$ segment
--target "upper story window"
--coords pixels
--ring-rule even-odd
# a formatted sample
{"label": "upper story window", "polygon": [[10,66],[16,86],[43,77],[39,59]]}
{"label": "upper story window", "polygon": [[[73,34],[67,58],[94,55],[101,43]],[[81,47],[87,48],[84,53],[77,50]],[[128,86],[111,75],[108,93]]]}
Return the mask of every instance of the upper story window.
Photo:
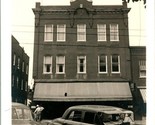
{"label": "upper story window", "polygon": [[77,72],[80,73],[86,73],[86,56],[78,56],[77,59]]}
{"label": "upper story window", "polygon": [[144,60],[140,60],[139,63],[139,72],[140,78],[146,78],[146,61]]}
{"label": "upper story window", "polygon": [[98,69],[99,73],[107,73],[107,56],[105,55],[101,55],[99,56],[98,57]]}
{"label": "upper story window", "polygon": [[56,73],[61,73],[59,74],[64,73],[65,73],[65,56],[57,56],[56,59]]}
{"label": "upper story window", "polygon": [[25,66],[25,64],[23,60],[22,67],[22,72],[24,72]]}
{"label": "upper story window", "polygon": [[26,74],[28,74],[29,68],[28,63],[26,66]]}
{"label": "upper story window", "polygon": [[12,75],[12,86],[14,86],[14,83],[15,77],[16,76]]}
{"label": "upper story window", "polygon": [[86,41],[86,24],[78,24],[77,27],[77,41]]}
{"label": "upper story window", "polygon": [[97,31],[98,41],[106,41],[106,24],[97,24]]}
{"label": "upper story window", "polygon": [[44,39],[46,42],[53,41],[53,25],[51,24],[46,24],[45,27]]}
{"label": "upper story window", "polygon": [[25,85],[25,91],[29,90],[28,89],[28,82],[26,80]]}
{"label": "upper story window", "polygon": [[19,86],[19,80],[18,75],[16,79],[16,85],[18,89]]}
{"label": "upper story window", "polygon": [[62,24],[58,24],[60,25],[57,25],[57,41],[65,41],[66,39],[66,25]]}
{"label": "upper story window", "polygon": [[111,58],[111,67],[112,73],[120,73],[120,56],[118,55],[112,55]]}
{"label": "upper story window", "polygon": [[24,81],[22,79],[21,84],[21,90],[23,90],[24,86]]}
{"label": "upper story window", "polygon": [[17,64],[16,63],[16,54],[13,54],[13,65]]}
{"label": "upper story window", "polygon": [[118,24],[110,24],[110,41],[119,41],[119,35]]}
{"label": "upper story window", "polygon": [[52,73],[52,56],[44,56],[43,69],[43,73],[46,73],[44,74],[48,73]]}
{"label": "upper story window", "polygon": [[17,68],[20,69],[20,60],[21,62],[20,57],[18,57],[18,61]]}

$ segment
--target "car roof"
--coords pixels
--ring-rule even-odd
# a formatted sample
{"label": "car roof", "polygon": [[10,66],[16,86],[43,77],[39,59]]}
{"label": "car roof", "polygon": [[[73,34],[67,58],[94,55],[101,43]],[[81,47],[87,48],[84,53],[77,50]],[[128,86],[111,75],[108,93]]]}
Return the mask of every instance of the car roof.
{"label": "car roof", "polygon": [[18,107],[25,108],[29,109],[29,107],[24,104],[15,102],[12,102],[12,107]]}
{"label": "car roof", "polygon": [[121,108],[116,107],[112,106],[98,105],[80,105],[76,106],[73,106],[69,108],[70,110],[74,109],[81,110],[89,111],[100,112],[109,112],[107,111],[112,112],[114,113],[116,110],[117,114],[118,112],[122,112],[123,109]]}

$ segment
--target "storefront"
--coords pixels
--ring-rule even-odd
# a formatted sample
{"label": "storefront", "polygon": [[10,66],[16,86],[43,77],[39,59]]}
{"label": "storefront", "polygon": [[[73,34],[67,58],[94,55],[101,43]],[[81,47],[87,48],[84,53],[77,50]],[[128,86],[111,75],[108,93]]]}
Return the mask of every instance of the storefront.
{"label": "storefront", "polygon": [[83,82],[74,82],[70,83],[36,83],[34,92],[33,101],[42,105],[45,107],[44,116],[51,116],[51,118],[58,117],[64,112],[64,110],[70,106],[74,105],[89,104],[109,105],[111,105],[126,108],[132,107],[132,96],[128,82],[89,82],[91,83]]}

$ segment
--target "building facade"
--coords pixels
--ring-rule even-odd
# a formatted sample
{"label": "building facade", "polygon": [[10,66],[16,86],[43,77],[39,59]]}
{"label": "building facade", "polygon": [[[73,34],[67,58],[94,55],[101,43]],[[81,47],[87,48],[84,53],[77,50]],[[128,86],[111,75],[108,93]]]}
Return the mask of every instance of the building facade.
{"label": "building facade", "polygon": [[131,60],[132,82],[134,83],[133,89],[134,87],[133,96],[134,100],[137,100],[135,101],[134,102],[135,111],[137,115],[138,116],[143,116],[139,118],[141,118],[146,116],[146,47],[142,46],[132,46],[131,48],[130,46],[131,56]]}
{"label": "building facade", "polygon": [[[133,100],[130,87],[131,75],[131,61],[129,44],[128,21],[128,13],[131,9],[127,7],[127,3],[123,1],[122,5],[93,5],[92,1],[82,0],[75,0],[70,2],[70,5],[66,6],[41,6],[40,3],[36,3],[36,7],[33,10],[35,17],[35,26],[34,49],[33,77],[35,82],[33,101],[44,106],[46,110],[43,113],[46,118],[46,114],[52,118],[55,117],[60,116],[63,111],[69,106],[79,104],[101,104],[112,105],[127,108],[133,108],[132,102]],[[58,114],[53,114],[54,112],[58,112]]]}
{"label": "building facade", "polygon": [[12,77],[12,84],[11,82],[12,88],[12,102],[17,102],[25,104],[27,104],[27,100],[28,84],[28,75],[29,69],[28,71],[29,67],[29,57],[25,52],[23,48],[19,45],[19,43],[13,35],[12,38],[12,75],[11,73]]}

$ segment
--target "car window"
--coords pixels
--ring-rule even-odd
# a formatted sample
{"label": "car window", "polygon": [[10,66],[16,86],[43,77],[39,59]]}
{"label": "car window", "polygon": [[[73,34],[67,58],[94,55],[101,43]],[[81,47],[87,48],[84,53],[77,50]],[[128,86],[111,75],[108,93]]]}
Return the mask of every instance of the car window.
{"label": "car window", "polygon": [[85,112],[84,119],[84,121],[85,123],[94,124],[95,113],[89,112]]}
{"label": "car window", "polygon": [[24,120],[28,119],[26,120],[32,120],[32,115],[30,110],[29,109],[19,108],[12,108],[12,119],[19,119],[17,120],[22,119],[26,119]]}
{"label": "car window", "polygon": [[79,121],[80,123],[82,116],[82,112],[80,111],[71,111],[67,119],[70,120],[75,121]]}

